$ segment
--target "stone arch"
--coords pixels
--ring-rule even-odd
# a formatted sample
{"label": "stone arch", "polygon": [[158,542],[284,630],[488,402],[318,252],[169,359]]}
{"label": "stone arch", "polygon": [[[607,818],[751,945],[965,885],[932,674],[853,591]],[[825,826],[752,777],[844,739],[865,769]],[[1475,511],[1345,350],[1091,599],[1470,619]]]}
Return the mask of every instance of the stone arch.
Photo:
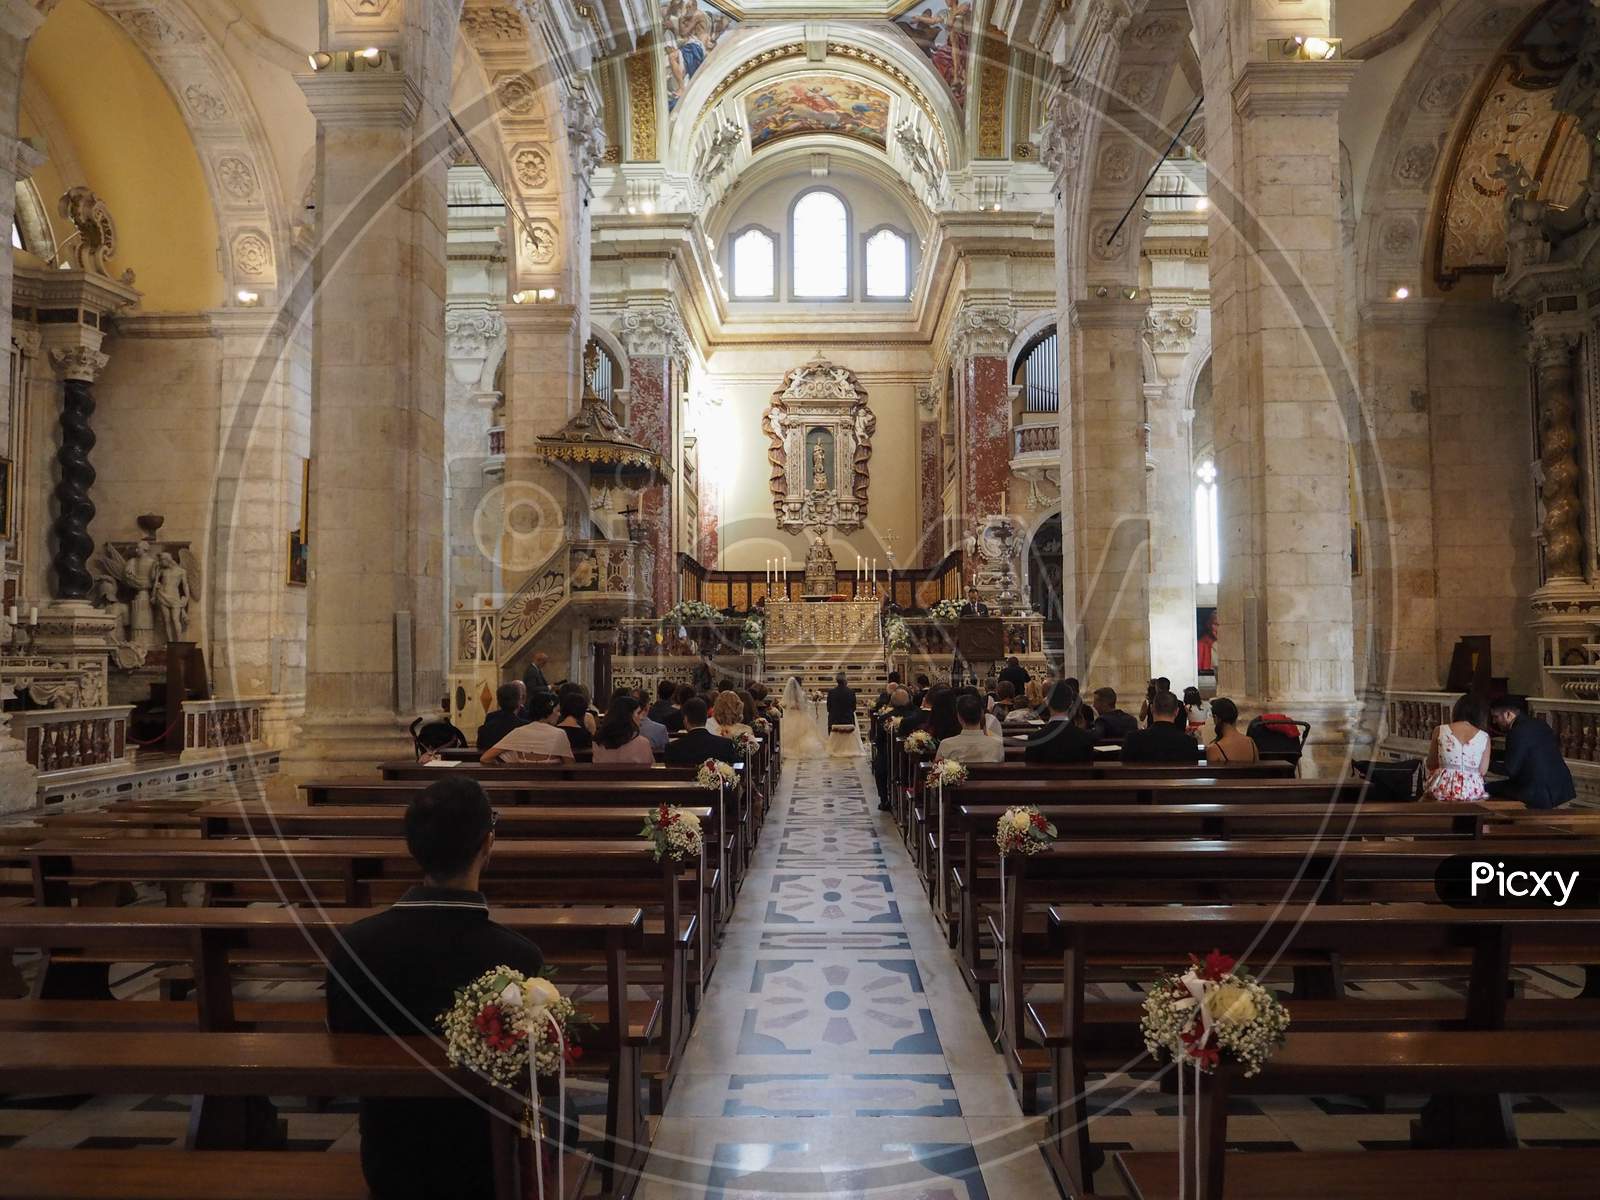
{"label": "stone arch", "polygon": [[230,302],[241,290],[258,293],[266,304],[289,272],[289,222],[275,161],[247,89],[228,58],[188,0],[90,0],[96,7],[116,21],[145,55],[173,97],[189,131],[210,192],[221,239],[220,264]]}
{"label": "stone arch", "polygon": [[1485,71],[1513,34],[1546,0],[1463,0],[1431,32],[1396,94],[1368,169],[1356,238],[1362,301],[1386,298],[1401,285],[1416,290],[1429,280],[1429,231],[1443,176],[1450,167],[1450,149],[1466,110],[1476,107],[1465,103],[1482,82]]}
{"label": "stone arch", "polygon": [[[1102,95],[1087,100],[1102,109],[1096,138],[1086,146],[1080,168],[1088,178],[1086,202],[1077,235],[1079,259],[1085,266],[1081,277],[1087,286],[1137,283],[1144,228],[1137,211],[1145,180],[1167,146],[1171,133],[1163,119],[1175,85],[1184,80],[1183,73],[1172,68],[1175,61],[1187,51],[1192,26],[1186,0],[1151,0],[1121,33],[1115,70]],[[1136,210],[1122,220],[1132,204]]]}
{"label": "stone arch", "polygon": [[1058,314],[1053,310],[1046,310],[1038,313],[1031,319],[1021,326],[1007,351],[1008,380],[1015,372],[1021,355],[1037,337],[1058,323]]}
{"label": "stone arch", "polygon": [[530,22],[528,7],[513,0],[468,0],[460,16],[461,45],[471,51],[483,73],[481,80],[466,81],[458,59],[455,112],[478,152],[484,155],[515,213],[508,222],[508,290],[556,286],[573,296],[583,275],[588,180],[601,155],[598,109],[589,93],[580,87],[565,92],[561,64],[541,50],[550,44],[541,23]]}

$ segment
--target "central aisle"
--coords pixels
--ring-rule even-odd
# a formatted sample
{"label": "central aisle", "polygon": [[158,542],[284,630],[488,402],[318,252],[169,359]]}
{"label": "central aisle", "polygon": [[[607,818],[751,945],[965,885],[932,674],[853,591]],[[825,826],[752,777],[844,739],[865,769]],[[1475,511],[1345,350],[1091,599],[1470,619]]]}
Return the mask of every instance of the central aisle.
{"label": "central aisle", "polygon": [[875,1200],[976,1200],[1057,1195],[1037,1149],[1038,1129],[1024,1121],[891,820],[877,810],[864,760],[806,761],[786,768],[762,844],[744,886],[677,1085],[661,1121],[641,1194],[652,1199],[870,1195]]}

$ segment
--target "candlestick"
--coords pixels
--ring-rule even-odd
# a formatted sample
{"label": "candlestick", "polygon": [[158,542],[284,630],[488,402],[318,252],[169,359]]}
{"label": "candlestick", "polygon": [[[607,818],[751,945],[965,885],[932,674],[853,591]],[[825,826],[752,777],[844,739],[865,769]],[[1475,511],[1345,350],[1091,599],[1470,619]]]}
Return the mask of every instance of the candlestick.
{"label": "candlestick", "polygon": [[29,627],[36,626],[38,623],[38,606],[34,606],[30,608]]}

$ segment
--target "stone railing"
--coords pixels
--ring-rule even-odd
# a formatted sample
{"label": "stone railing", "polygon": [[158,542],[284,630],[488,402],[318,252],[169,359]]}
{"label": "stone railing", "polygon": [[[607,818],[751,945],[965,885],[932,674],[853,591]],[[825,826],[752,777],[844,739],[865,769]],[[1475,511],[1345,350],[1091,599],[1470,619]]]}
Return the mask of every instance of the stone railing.
{"label": "stone railing", "polygon": [[[1600,701],[1542,697],[1529,698],[1529,711],[1550,725],[1559,737],[1564,756],[1573,772],[1580,801],[1600,804]],[[1459,693],[1433,692],[1386,692],[1379,748],[1382,757],[1421,757],[1427,753],[1429,737],[1437,726],[1447,721]]]}
{"label": "stone railing", "polygon": [[263,718],[266,699],[235,699],[186,700],[182,705],[183,727],[183,761],[201,757],[211,757],[263,748]]}
{"label": "stone railing", "polygon": [[1028,424],[1019,426],[1014,429],[1014,458],[1037,453],[1055,453],[1059,448],[1059,426],[1053,422],[1048,424]]}
{"label": "stone railing", "polygon": [[96,772],[120,769],[129,765],[128,721],[131,705],[89,708],[25,710],[11,713],[11,734],[24,744],[26,760],[44,777],[67,772]]}

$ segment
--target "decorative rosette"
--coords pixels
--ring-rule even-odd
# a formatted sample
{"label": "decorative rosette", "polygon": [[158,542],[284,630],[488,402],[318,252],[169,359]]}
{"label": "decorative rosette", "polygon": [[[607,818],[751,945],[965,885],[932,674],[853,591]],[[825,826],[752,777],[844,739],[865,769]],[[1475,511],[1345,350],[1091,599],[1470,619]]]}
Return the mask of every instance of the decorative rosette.
{"label": "decorative rosette", "polygon": [[703,851],[704,841],[700,822],[697,816],[680,808],[664,804],[647,812],[641,836],[652,840],[654,844],[654,858],[658,863],[664,857],[676,861],[699,857]]}
{"label": "decorative rosette", "polygon": [[905,738],[905,748],[908,754],[923,756],[931,754],[936,750],[937,742],[930,732],[920,729],[913,732]]}
{"label": "decorative rosette", "polygon": [[1287,1009],[1251,976],[1235,969],[1235,959],[1214,950],[1202,960],[1191,955],[1191,966],[1180,974],[1164,977],[1150,990],[1144,1002],[1140,1027],[1147,1050],[1153,1055],[1165,1054],[1178,1064],[1212,1073],[1223,1058],[1241,1066],[1246,1077],[1257,1074],[1283,1040],[1291,1020]]}
{"label": "decorative rosette", "polygon": [[711,790],[717,790],[734,784],[738,776],[731,764],[714,759],[706,759],[697,772],[696,780],[701,787]]}
{"label": "decorative rosette", "polygon": [[457,991],[451,1007],[438,1018],[445,1038],[447,1057],[452,1065],[467,1067],[506,1087],[516,1084],[532,1063],[538,1075],[555,1075],[563,1061],[573,1063],[582,1053],[569,1032],[577,1010],[547,977],[526,975],[507,966],[499,966]]}
{"label": "decorative rosette", "polygon": [[1002,857],[1014,854],[1033,855],[1049,849],[1057,833],[1055,826],[1045,818],[1036,806],[1015,806],[1007,809],[997,822],[996,842]]}
{"label": "decorative rosette", "polygon": [[930,782],[947,788],[957,786],[966,781],[968,777],[968,770],[964,763],[955,759],[940,758],[933,761],[930,776]]}

